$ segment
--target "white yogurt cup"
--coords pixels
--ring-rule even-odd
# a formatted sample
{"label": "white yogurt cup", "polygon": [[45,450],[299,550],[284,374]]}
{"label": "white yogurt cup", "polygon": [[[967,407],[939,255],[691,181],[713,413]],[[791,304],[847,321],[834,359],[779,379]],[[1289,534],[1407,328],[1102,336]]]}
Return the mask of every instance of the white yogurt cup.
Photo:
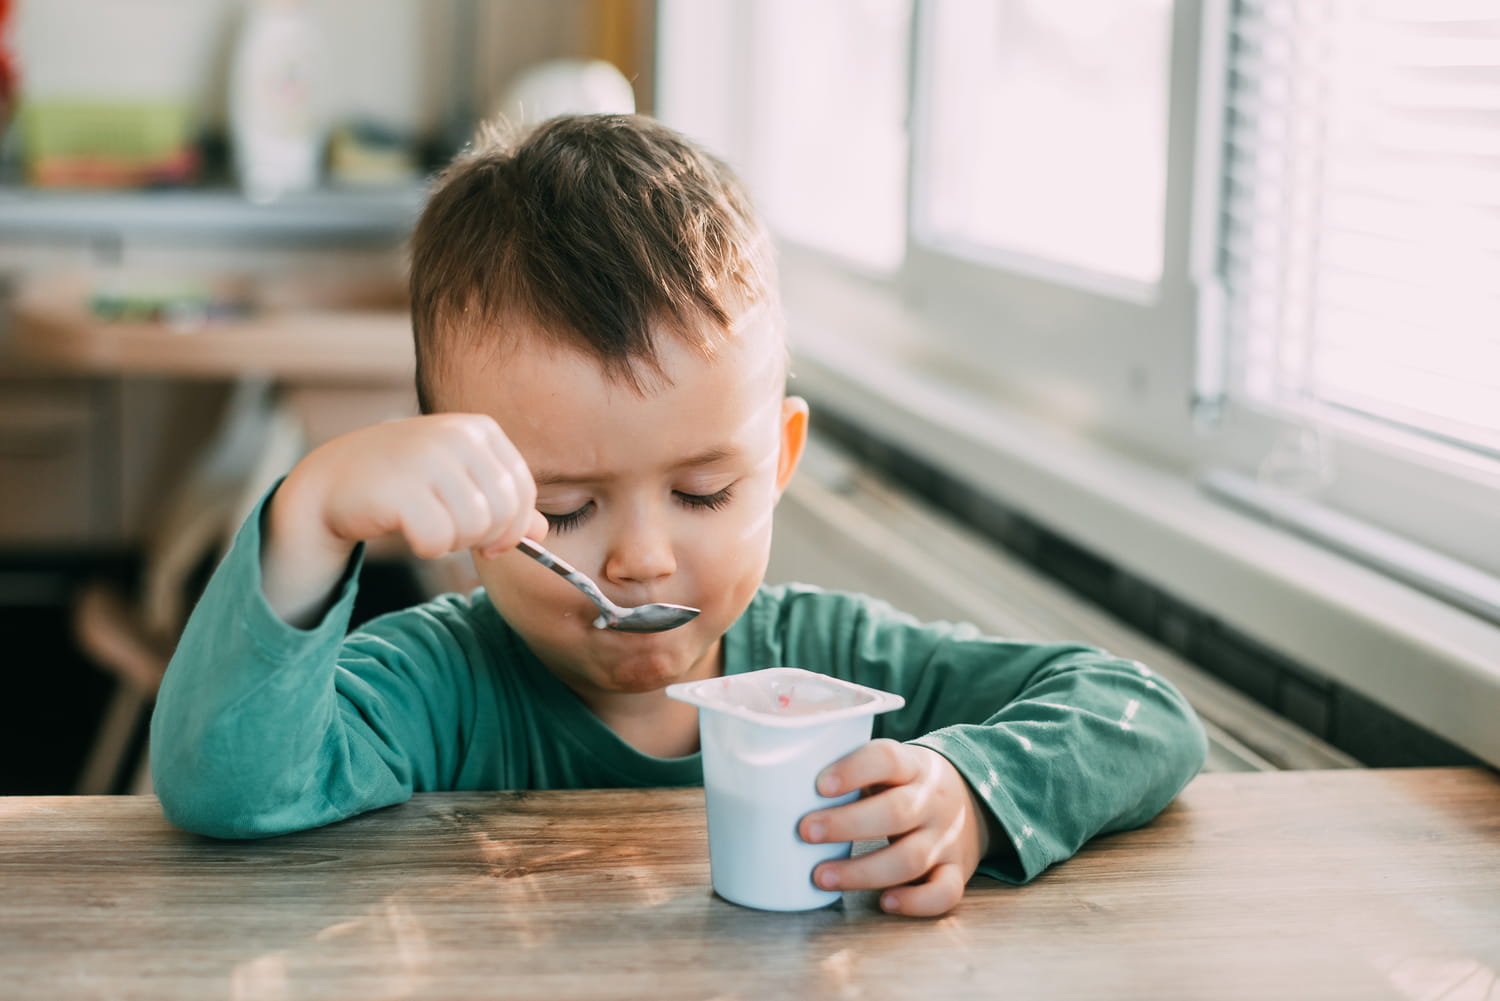
{"label": "white yogurt cup", "polygon": [[733,903],[764,910],[791,911],[819,908],[840,899],[840,893],[816,887],[811,870],[822,861],[850,856],[852,842],[808,844],[796,833],[799,820],[811,811],[852,801],[859,791],[832,798],[820,796],[814,785],[821,770],[870,740],[874,715],[904,706],[903,697],[819,674],[785,666],[667,686],[668,696],[698,706],[713,889]]}

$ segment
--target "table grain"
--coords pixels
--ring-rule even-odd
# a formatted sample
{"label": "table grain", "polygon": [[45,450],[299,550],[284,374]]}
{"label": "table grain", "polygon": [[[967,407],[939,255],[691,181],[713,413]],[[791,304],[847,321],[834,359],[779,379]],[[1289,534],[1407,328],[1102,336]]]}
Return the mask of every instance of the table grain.
{"label": "table grain", "polygon": [[939,920],[884,916],[870,893],[851,893],[830,909],[793,914],[761,913],[718,900],[710,891],[701,789],[419,794],[407,803],[314,831],[259,841],[219,842],[171,828],[153,797],[15,797],[0,800],[0,997],[12,999],[484,998],[1237,998],[1500,999],[1500,780],[1488,770],[1458,768],[1202,775],[1156,821],[1136,831],[1102,837],[1023,888],[976,876],[961,907]]}

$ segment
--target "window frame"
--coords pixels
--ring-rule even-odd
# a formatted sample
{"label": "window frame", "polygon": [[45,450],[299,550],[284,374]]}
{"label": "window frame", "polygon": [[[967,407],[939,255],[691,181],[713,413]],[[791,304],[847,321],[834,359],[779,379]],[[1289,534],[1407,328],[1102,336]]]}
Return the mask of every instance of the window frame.
{"label": "window frame", "polygon": [[[866,288],[872,297],[894,297],[936,342],[928,348],[950,354],[957,369],[1030,414],[1194,480],[1225,469],[1251,473],[1276,440],[1305,415],[1271,409],[1232,391],[1223,331],[1224,293],[1217,266],[1232,0],[1172,0],[1167,87],[1167,165],[1162,278],[1152,286],[1016,254],[943,244],[924,232],[917,197],[926,178],[920,147],[926,86],[923,70],[929,0],[913,0],[909,112],[910,129],[905,256],[897,272],[878,275],[806,246],[785,244],[802,281],[822,274]],[[1353,418],[1327,417],[1322,433],[1333,449],[1340,477],[1321,499],[1327,506],[1500,574],[1500,531],[1476,558],[1476,546],[1500,485],[1500,472],[1448,445],[1416,443]],[[732,60],[732,98],[720,110],[720,121],[733,123],[716,151],[739,163],[751,140],[744,115],[733,113],[754,95],[743,56]],[[730,44],[751,0],[660,0],[664,13],[676,3],[714,9],[727,27],[720,35]]]}
{"label": "window frame", "polygon": [[[915,195],[926,177],[917,142],[913,141],[913,191],[908,199],[909,235],[905,265],[897,280],[905,300],[927,313],[951,337],[953,351],[993,368],[997,387],[1029,410],[1066,424],[1072,429],[1186,471],[1192,465],[1198,444],[1181,403],[1191,392],[1199,293],[1189,262],[1195,252],[1191,229],[1197,161],[1194,93],[1200,73],[1198,62],[1199,3],[1177,0],[1171,4],[1167,101],[1166,195],[1164,203],[1161,280],[1148,284],[1020,254],[974,250],[936,241],[922,231]],[[913,36],[913,117],[920,123],[924,101],[924,23],[930,9],[925,0],[918,0]],[[995,317],[1003,318],[1002,336],[996,337]]]}
{"label": "window frame", "polygon": [[1194,211],[1197,217],[1194,269],[1209,305],[1200,315],[1197,342],[1199,372],[1194,390],[1207,436],[1199,471],[1206,479],[1228,473],[1250,479],[1278,442],[1309,428],[1321,439],[1333,466],[1333,479],[1310,500],[1321,507],[1395,535],[1500,580],[1500,463],[1467,448],[1415,431],[1386,426],[1378,418],[1342,412],[1330,405],[1312,406],[1259,399],[1239,388],[1230,370],[1234,347],[1228,341],[1224,282],[1219,273],[1219,249],[1222,241],[1224,150],[1232,31],[1230,0],[1199,0],[1207,12],[1202,46],[1215,65],[1204,77],[1204,114],[1200,116],[1200,177],[1214,181],[1199,192]]}

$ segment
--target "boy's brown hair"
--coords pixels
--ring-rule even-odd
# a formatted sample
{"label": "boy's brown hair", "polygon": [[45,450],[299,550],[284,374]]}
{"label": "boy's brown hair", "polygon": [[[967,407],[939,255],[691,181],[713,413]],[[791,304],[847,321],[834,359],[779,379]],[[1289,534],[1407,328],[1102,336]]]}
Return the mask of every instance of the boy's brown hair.
{"label": "boy's brown hair", "polygon": [[769,241],[740,182],[726,165],[666,126],[638,115],[570,115],[551,119],[513,139],[489,129],[438,177],[412,237],[410,296],[417,361],[417,391],[423,413],[435,409],[434,380],[456,345],[502,348],[496,329],[582,349],[596,357],[610,376],[643,392],[640,366],[660,375],[652,326],[663,326],[709,357],[743,310],[775,296]]}

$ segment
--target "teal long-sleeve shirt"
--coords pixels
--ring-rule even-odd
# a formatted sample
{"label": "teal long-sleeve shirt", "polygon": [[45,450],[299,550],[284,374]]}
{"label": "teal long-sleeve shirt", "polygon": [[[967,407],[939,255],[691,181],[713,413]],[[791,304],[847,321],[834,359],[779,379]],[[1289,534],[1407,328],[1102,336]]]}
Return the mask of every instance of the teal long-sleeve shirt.
{"label": "teal long-sleeve shirt", "polygon": [[[263,598],[259,561],[262,502],[243,526],[194,611],[162,684],[151,727],[151,774],[167,818],[183,828],[221,838],[263,837],[313,827],[406,800],[414,791],[677,786],[702,784],[701,755],[664,759],[641,753],[616,735],[535,657],[482,593],[446,596],[376,619],[346,636],[361,556],[356,555],[330,609],[314,627],[299,630],[281,621]],[[1204,730],[1179,692],[1144,666],[1081,645],[1028,643],[988,637],[963,624],[920,623],[868,597],[793,585],[761,588],[724,638],[724,669],[731,674],[772,666],[800,667],[903,695],[906,707],[875,718],[875,736],[919,743],[948,757],[983,800],[1010,841],[997,843],[980,871],[1011,882],[1024,882],[1103,832],[1139,826],[1154,817],[1200,769],[1205,755]]]}

